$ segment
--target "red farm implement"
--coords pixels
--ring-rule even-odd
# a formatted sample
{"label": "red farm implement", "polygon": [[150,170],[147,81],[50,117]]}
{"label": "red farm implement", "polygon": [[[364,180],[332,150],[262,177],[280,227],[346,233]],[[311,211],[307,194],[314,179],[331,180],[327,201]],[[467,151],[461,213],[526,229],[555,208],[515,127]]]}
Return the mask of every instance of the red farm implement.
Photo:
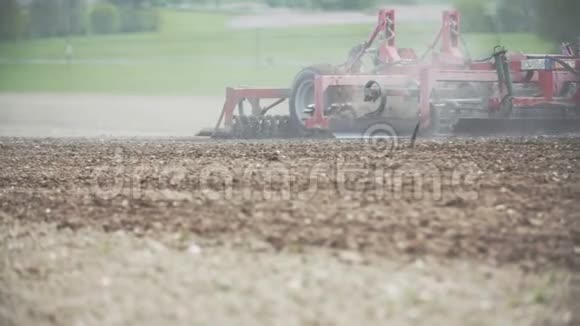
{"label": "red farm implement", "polygon": [[[396,19],[394,10],[380,10],[378,17],[378,23],[366,42],[353,48],[344,64],[335,66],[325,64],[308,67],[299,72],[290,89],[264,88],[227,88],[225,105],[215,128],[206,133],[216,137],[249,138],[279,138],[307,136],[319,133],[341,132],[358,133],[378,123],[388,123],[400,136],[419,129],[422,134],[456,134],[479,135],[566,133],[580,130],[580,44],[563,44],[561,55],[510,53],[498,45],[489,58],[474,60],[467,55],[460,31],[460,14],[456,11],[443,11],[441,28],[426,52],[419,56],[413,49],[398,48],[396,44]],[[289,114],[280,116],[270,115],[271,109],[288,100]],[[261,100],[271,100],[271,104],[262,107]],[[250,112],[243,110],[246,102]]]}

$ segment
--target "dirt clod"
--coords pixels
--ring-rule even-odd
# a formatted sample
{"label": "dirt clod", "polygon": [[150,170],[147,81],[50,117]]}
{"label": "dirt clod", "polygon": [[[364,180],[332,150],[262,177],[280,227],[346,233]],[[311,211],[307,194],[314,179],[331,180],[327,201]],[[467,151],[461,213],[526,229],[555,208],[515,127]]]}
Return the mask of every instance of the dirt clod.
{"label": "dirt clod", "polygon": [[60,228],[77,229],[86,226],[95,226],[106,231],[125,230],[141,236],[158,230],[191,232],[204,238],[225,239],[233,236],[264,241],[278,250],[299,244],[380,254],[404,254],[467,258],[502,263],[534,262],[536,266],[555,265],[570,268],[574,263],[574,248],[579,242],[572,235],[580,231],[580,157],[580,139],[526,139],[422,141],[413,149],[400,149],[387,158],[376,158],[361,143],[328,141],[240,143],[197,143],[185,139],[147,140],[112,139],[103,141],[39,139],[35,141],[8,138],[4,140],[0,162],[0,193],[3,213],[27,221],[55,222]]}
{"label": "dirt clod", "polygon": [[576,273],[580,243],[580,138],[419,141],[413,149],[403,148],[379,157],[359,142],[318,141],[198,142],[187,139],[35,139],[1,138],[0,165],[0,325],[60,324],[112,325],[121,324],[225,324],[268,325],[278,319],[285,324],[383,324],[387,320],[400,325],[427,324],[529,324],[548,315],[548,324],[574,324],[578,289]]}

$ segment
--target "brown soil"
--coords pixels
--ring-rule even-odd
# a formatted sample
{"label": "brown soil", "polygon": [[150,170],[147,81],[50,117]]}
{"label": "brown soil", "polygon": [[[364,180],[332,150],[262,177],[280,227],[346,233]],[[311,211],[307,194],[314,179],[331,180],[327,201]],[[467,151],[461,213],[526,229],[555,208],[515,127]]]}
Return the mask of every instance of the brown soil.
{"label": "brown soil", "polygon": [[4,218],[0,235],[0,325],[108,325],[377,325],[573,325],[573,311],[565,305],[570,279],[566,272],[526,273],[516,268],[496,268],[466,261],[438,262],[432,259],[417,259],[411,262],[394,258],[364,257],[352,251],[332,251],[309,248],[303,251],[277,251],[260,242],[254,242],[253,248],[242,248],[234,243],[217,246],[205,243],[203,239],[183,238],[180,233],[156,233],[154,237],[137,237],[122,231],[111,233],[85,228],[74,231],[43,223],[8,222]]}
{"label": "brown soil", "polygon": [[412,150],[401,144],[396,151],[380,152],[356,142],[331,142],[196,143],[185,139],[147,140],[39,140],[3,139],[1,143],[0,171],[1,211],[24,221],[55,222],[62,228],[93,226],[109,231],[124,229],[143,235],[150,230],[189,231],[208,239],[260,239],[279,249],[300,246],[312,246],[353,250],[382,255],[399,254],[473,259],[495,264],[514,263],[526,268],[549,266],[573,268],[579,251],[580,219],[580,140],[572,139],[453,140],[443,142],[425,141]]}
{"label": "brown soil", "polygon": [[421,141],[413,150],[404,142],[395,147],[352,142],[320,141],[205,142],[189,139],[34,139],[0,138],[0,325],[225,324],[384,324],[385,319],[397,324],[487,325],[492,324],[574,324],[578,290],[576,270],[580,245],[580,139],[556,138]]}

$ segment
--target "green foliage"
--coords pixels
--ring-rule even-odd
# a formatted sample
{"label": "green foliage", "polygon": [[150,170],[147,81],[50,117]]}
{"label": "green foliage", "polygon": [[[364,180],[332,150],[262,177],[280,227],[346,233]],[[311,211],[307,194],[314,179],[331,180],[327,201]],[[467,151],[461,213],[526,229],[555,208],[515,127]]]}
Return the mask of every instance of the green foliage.
{"label": "green foliage", "polygon": [[120,7],[126,7],[135,8],[144,7],[148,5],[152,1],[146,0],[108,0],[112,3]]}
{"label": "green foliage", "polygon": [[13,40],[18,39],[24,36],[27,22],[27,17],[23,11],[18,4],[16,0],[0,0],[0,40]]}
{"label": "green foliage", "polygon": [[534,29],[536,17],[535,9],[530,0],[499,0],[496,12],[496,18],[497,28],[499,32],[526,32]]}
{"label": "green foliage", "polygon": [[86,17],[86,8],[84,0],[36,0],[29,6],[29,12],[30,18],[28,22],[28,28],[30,36],[37,37],[48,37],[85,34],[87,30]]}
{"label": "green foliage", "polygon": [[32,3],[29,9],[30,15],[30,26],[29,24],[30,35],[34,37],[51,37],[64,35],[66,31],[65,20],[62,16],[61,3],[59,0],[40,0]]}
{"label": "green foliage", "polygon": [[9,40],[27,37],[57,37],[79,35],[86,35],[90,29],[94,33],[103,34],[121,32],[142,32],[158,30],[160,22],[159,15],[156,9],[149,6],[150,1],[142,0],[114,0],[97,2],[94,7],[88,10],[86,0],[32,0],[28,6],[20,6],[18,0],[0,0],[0,40]]}
{"label": "green foliage", "polygon": [[[49,62],[41,64],[0,64],[0,91],[20,91],[89,92],[143,94],[223,95],[224,87],[234,85],[265,85],[275,87],[286,87],[299,69],[315,62],[342,63],[352,46],[366,39],[373,24],[317,26],[264,29],[259,33],[260,47],[256,47],[257,33],[252,29],[231,29],[226,26],[230,15],[217,13],[166,10],[161,12],[163,23],[159,32],[108,35],[104,36],[72,37],[70,41],[74,46],[74,58],[84,63],[67,66],[49,63],[53,61],[60,62],[63,57],[64,43],[62,39],[35,40],[0,43],[0,52],[6,60],[17,62],[41,57]],[[398,28],[399,46],[416,48],[417,53],[423,53],[439,27],[439,22],[407,22]],[[528,53],[545,53],[552,45],[530,34],[508,34],[501,34],[500,44]],[[489,55],[494,45],[498,44],[498,34],[468,34],[464,35],[473,58],[481,58]],[[118,64],[119,60],[131,64]]]}
{"label": "green foliage", "polygon": [[370,8],[376,2],[373,0],[341,0],[336,2],[339,5],[338,9],[363,9]]}
{"label": "green foliage", "polygon": [[160,21],[158,12],[156,9],[148,8],[120,8],[120,32],[145,32],[154,31],[158,30]]}
{"label": "green foliage", "polygon": [[266,0],[267,4],[272,7],[279,7],[302,8],[313,8],[327,10],[346,10],[365,9],[370,7],[375,4],[375,0]]}
{"label": "green foliage", "polygon": [[[545,39],[555,43],[563,41],[572,41],[580,37],[580,1],[576,0],[498,0],[495,10],[486,7],[487,2],[476,0],[455,0],[455,7],[459,9],[462,14],[462,27],[465,32],[493,32],[497,33],[516,32],[532,32],[536,33]],[[493,17],[489,12],[494,13]]]}
{"label": "green foliage", "polygon": [[271,7],[279,7],[298,8],[312,8],[312,1],[310,0],[266,0],[266,3]]}
{"label": "green foliage", "polygon": [[146,0],[108,0],[119,8],[119,12],[120,26],[119,31],[123,33],[145,32],[158,31],[160,23],[159,14],[156,8],[153,8],[149,5],[153,2]]}
{"label": "green foliage", "polygon": [[462,29],[465,32],[490,32],[494,31],[493,17],[488,13],[488,9],[485,2],[477,0],[455,0],[454,3],[455,8],[461,13]]}
{"label": "green foliage", "polygon": [[117,32],[119,29],[119,13],[117,8],[113,4],[106,2],[102,2],[96,4],[92,9],[90,15],[91,31],[98,34],[108,34]]}
{"label": "green foliage", "polygon": [[537,9],[538,17],[537,22],[537,26],[539,34],[546,39],[555,42],[576,40],[580,35],[580,1],[576,0],[533,0]]}
{"label": "green foliage", "polygon": [[68,20],[67,25],[67,34],[72,35],[82,35],[88,33],[88,13],[87,2],[83,0],[63,0],[64,6],[63,11],[65,16]]}
{"label": "green foliage", "polygon": [[285,6],[286,2],[285,0],[266,0],[265,2],[271,7],[281,7]]}

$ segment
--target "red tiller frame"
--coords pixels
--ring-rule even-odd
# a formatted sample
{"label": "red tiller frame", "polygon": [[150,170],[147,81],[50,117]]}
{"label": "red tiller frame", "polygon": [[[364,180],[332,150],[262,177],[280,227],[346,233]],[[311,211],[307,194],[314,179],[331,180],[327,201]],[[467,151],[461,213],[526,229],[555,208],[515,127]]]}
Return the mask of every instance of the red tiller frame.
{"label": "red tiller frame", "polygon": [[385,41],[379,49],[379,56],[383,62],[396,62],[401,60],[400,54],[396,45],[396,20],[395,11],[383,9],[379,11],[378,24],[366,43],[365,42],[367,50],[382,30],[385,34]]}
{"label": "red tiller frame", "polygon": [[315,100],[315,107],[312,116],[305,121],[306,128],[316,128],[327,129],[329,125],[329,120],[324,115],[324,111],[325,105],[324,101],[325,97],[324,94],[331,86],[363,86],[371,80],[377,81],[379,83],[384,87],[388,87],[389,89],[404,92],[409,88],[405,88],[405,86],[410,80],[408,76],[404,75],[327,75],[323,76],[316,76],[315,81],[315,92],[314,96]]}
{"label": "red tiller frame", "polygon": [[[328,120],[324,115],[324,92],[331,86],[363,86],[370,80],[375,80],[388,87],[402,90],[413,81],[412,76],[418,76],[419,66],[410,66],[398,67],[394,66],[380,75],[353,75],[317,76],[315,83],[315,109],[313,115],[305,121],[306,128],[328,128]],[[254,113],[260,110],[259,101],[263,99],[275,99],[284,100],[289,98],[291,90],[286,88],[226,88],[226,100],[215,128],[216,133],[220,127],[231,128],[236,107],[247,100],[250,104]],[[383,63],[395,63],[402,60],[396,45],[396,16],[394,10],[384,9],[379,11],[377,25],[365,43],[364,49],[358,55],[362,55],[372,45],[382,31],[385,35],[385,41],[378,50],[379,57]],[[447,53],[449,57],[456,58],[461,52],[453,48],[459,45],[458,35],[459,21],[459,14],[455,11],[444,11],[443,16],[443,26],[438,35],[437,40],[444,34],[450,34],[443,36],[442,52]],[[414,53],[407,53],[407,57],[414,56]]]}
{"label": "red tiller frame", "polygon": [[[460,14],[456,11],[443,11],[442,26],[431,47],[432,49],[441,41],[440,53],[433,55],[433,61],[429,64],[421,64],[390,66],[383,69],[380,75],[329,75],[317,76],[315,80],[315,107],[313,115],[305,121],[306,128],[328,128],[329,120],[324,116],[325,102],[324,94],[331,86],[344,86],[363,87],[371,80],[378,82],[386,90],[400,90],[402,96],[406,92],[414,89],[408,87],[419,82],[419,118],[423,129],[430,127],[431,106],[430,99],[436,82],[478,82],[495,83],[499,82],[495,63],[490,61],[484,62],[466,63],[460,48]],[[510,54],[508,61],[509,68],[513,83],[538,83],[542,91],[542,96],[534,97],[514,97],[511,102],[514,107],[524,108],[546,104],[573,105],[580,106],[580,88],[572,97],[560,98],[555,98],[565,83],[575,81],[577,77],[573,74],[564,70],[535,70],[530,79],[528,71],[522,69],[522,61],[528,59],[525,54]],[[395,29],[393,25],[383,47],[389,50],[379,51],[379,57],[386,63],[396,62],[401,60],[400,56],[393,54],[398,52],[395,41]],[[366,43],[368,48],[377,36],[379,31],[395,21],[394,10],[384,10],[379,13],[379,24]],[[503,99],[506,94],[506,90],[501,88],[501,92],[490,99],[488,104],[490,110],[499,110]],[[580,72],[580,58],[576,58],[574,68]]]}
{"label": "red tiller frame", "polygon": [[[385,90],[400,91],[401,95],[417,89],[413,87],[415,81],[419,79],[419,117],[422,129],[430,127],[431,105],[431,95],[437,82],[469,82],[498,83],[498,77],[497,72],[492,63],[485,63],[458,69],[453,67],[447,68],[443,65],[438,66],[428,65],[422,65],[403,67],[396,67],[391,74],[373,75],[333,75],[317,76],[315,80],[315,109],[313,115],[305,121],[306,128],[328,128],[329,124],[328,118],[324,116],[325,100],[324,94],[331,86],[346,86],[363,87],[371,80],[378,82]],[[569,72],[560,70],[553,70],[537,71],[529,81],[525,71],[517,70],[511,70],[515,67],[521,67],[521,61],[514,61],[509,63],[514,83],[524,83],[535,82],[539,83],[543,92],[542,96],[534,97],[513,97],[512,102],[513,107],[518,108],[532,107],[544,104],[575,105],[580,106],[580,90],[571,97],[560,98],[554,97],[565,82],[572,82],[576,80],[574,75]],[[505,91],[489,99],[489,110],[499,110],[501,101],[505,95]],[[579,58],[576,65],[580,66]]]}
{"label": "red tiller frame", "polygon": [[260,105],[260,99],[277,99],[274,106],[284,101],[290,97],[290,89],[284,88],[230,88],[232,87],[226,89],[226,100],[215,128],[214,133],[218,131],[223,122],[224,128],[232,128],[233,123],[234,112],[237,106],[241,110],[244,101],[248,101],[250,103],[253,115],[257,115],[259,111],[263,109]]}
{"label": "red tiller frame", "polygon": [[[441,81],[457,82],[455,81],[498,82],[497,72],[495,70],[483,71],[477,71],[466,69],[448,69],[434,68],[430,65],[410,66],[406,73],[401,69],[399,74],[367,75],[335,75],[317,76],[315,80],[315,109],[313,115],[307,119],[305,124],[307,128],[328,128],[329,124],[329,119],[323,115],[325,106],[324,99],[324,94],[331,86],[356,86],[363,87],[371,80],[378,82],[384,90],[399,91],[401,96],[414,91],[419,91],[420,96],[419,107],[419,115],[422,127],[427,128],[430,123],[430,104],[431,94],[436,82]],[[418,79],[414,76],[418,76],[419,82],[418,89],[414,82]]]}
{"label": "red tiller frame", "polygon": [[[401,95],[412,90],[412,86],[420,77],[424,69],[437,66],[442,67],[456,68],[460,66],[465,66],[463,56],[459,48],[460,44],[459,32],[460,20],[460,15],[458,11],[444,11],[442,15],[442,25],[439,32],[430,48],[434,48],[441,41],[440,54],[433,57],[434,64],[428,65],[417,64],[396,66],[389,65],[381,71],[379,75],[323,75],[315,77],[315,105],[313,115],[305,120],[306,128],[328,128],[329,120],[324,114],[325,105],[324,100],[324,95],[328,88],[334,86],[343,86],[364,87],[369,81],[374,80],[386,89],[400,91]],[[381,31],[385,31],[385,41],[378,50],[379,59],[386,64],[400,62],[399,50],[396,46],[395,10],[380,10],[377,26],[365,44],[364,50],[368,49],[376,39]],[[425,103],[430,98],[421,97],[420,112],[423,128],[428,127],[430,106]],[[465,70],[456,73],[470,75],[473,80],[476,73]],[[420,79],[421,93],[425,93],[422,88],[432,89],[429,84],[424,85]],[[495,81],[497,81],[497,75],[491,64],[491,70],[495,75]]]}
{"label": "red tiller frame", "polygon": [[[461,43],[460,28],[460,15],[458,11],[444,11],[442,15],[442,25],[434,41],[429,49],[433,49],[440,43],[439,52],[433,54],[431,62],[427,63],[416,62],[409,64],[408,59],[416,59],[413,49],[399,49],[396,45],[396,20],[395,11],[383,9],[379,12],[377,25],[360,51],[346,65],[345,71],[350,71],[354,64],[371,46],[380,34],[384,33],[385,39],[377,50],[380,61],[386,65],[375,75],[344,74],[340,75],[320,75],[315,77],[314,94],[314,110],[312,115],[304,121],[306,128],[315,128],[328,129],[330,120],[325,116],[325,93],[330,87],[343,86],[363,87],[371,80],[378,82],[385,90],[403,96],[411,91],[419,93],[418,111],[422,129],[430,127],[431,105],[431,95],[437,82],[472,82],[495,83],[499,82],[497,70],[493,61],[471,62],[465,59],[460,48]],[[521,63],[529,57],[524,54],[510,53],[507,60],[513,83],[539,83],[542,94],[536,97],[517,97],[510,99],[513,107],[531,107],[543,104],[560,104],[580,107],[580,86],[572,96],[564,98],[556,96],[567,82],[574,82],[577,78],[574,74],[562,68],[551,70],[524,70]],[[222,124],[228,129],[232,126],[235,107],[247,100],[251,105],[253,114],[263,113],[259,103],[260,99],[279,99],[266,110],[290,97],[291,90],[286,88],[227,88],[226,93],[226,100],[216,127],[216,132]],[[498,92],[489,99],[488,107],[491,111],[500,109],[501,103],[507,93],[506,89],[500,85]],[[575,71],[580,71],[580,58],[573,58]]]}
{"label": "red tiller frame", "polygon": [[460,49],[460,22],[461,24],[460,13],[457,11],[444,11],[443,13],[442,26],[440,31],[441,35],[441,56],[438,61],[453,62],[457,64],[464,64],[464,57],[462,52]]}
{"label": "red tiller frame", "polygon": [[351,72],[354,65],[358,63],[361,58],[374,42],[381,33],[384,33],[385,40],[377,50],[378,52],[378,56],[382,62],[388,63],[397,62],[401,60],[399,49],[396,46],[396,28],[395,11],[388,9],[381,9],[378,14],[378,20],[375,29],[372,31],[367,40],[353,57],[349,58],[349,61],[347,62],[345,71]]}

